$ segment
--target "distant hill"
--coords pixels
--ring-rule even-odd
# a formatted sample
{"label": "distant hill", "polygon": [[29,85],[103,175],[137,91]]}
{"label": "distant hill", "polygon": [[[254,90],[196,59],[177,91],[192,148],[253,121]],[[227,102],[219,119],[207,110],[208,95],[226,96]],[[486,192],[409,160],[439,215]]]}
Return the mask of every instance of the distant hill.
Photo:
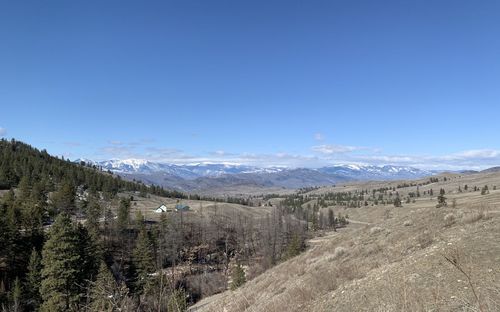
{"label": "distant hill", "polygon": [[496,166],[498,167],[494,167],[480,171],[483,173],[491,173],[500,172],[500,166]]}
{"label": "distant hill", "polygon": [[461,170],[463,171],[459,171],[458,173],[465,174],[474,174],[479,172],[480,171],[470,170]]}

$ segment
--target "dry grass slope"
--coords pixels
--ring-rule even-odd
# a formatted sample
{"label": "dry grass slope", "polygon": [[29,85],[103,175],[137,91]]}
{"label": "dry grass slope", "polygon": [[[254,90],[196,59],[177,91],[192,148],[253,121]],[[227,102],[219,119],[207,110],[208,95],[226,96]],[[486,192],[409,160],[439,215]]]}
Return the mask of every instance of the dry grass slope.
{"label": "dry grass slope", "polygon": [[[426,188],[447,188],[448,203],[455,197],[457,203],[455,207],[436,208],[436,199],[423,198],[399,208],[391,206],[371,206],[347,209],[336,207],[337,212],[348,213],[350,218],[361,222],[353,223],[347,228],[311,241],[309,249],[300,255],[279,265],[250,281],[235,291],[228,291],[203,300],[193,307],[192,311],[481,311],[500,311],[500,191],[492,191],[485,196],[477,192],[460,193],[455,192],[459,185],[500,185],[500,174],[494,174],[459,177]],[[375,187],[384,186],[385,183],[371,184]],[[366,183],[359,187],[366,190]]]}
{"label": "dry grass slope", "polygon": [[[147,220],[159,221],[161,214],[153,211],[163,204],[169,208],[174,209],[176,204],[180,202],[190,207],[189,211],[183,213],[186,218],[200,218],[201,216],[210,218],[216,214],[231,217],[241,216],[258,219],[264,217],[271,212],[271,207],[253,207],[230,203],[206,201],[204,200],[179,200],[172,198],[168,198],[152,195],[148,195],[148,197],[141,197],[136,194],[130,193],[121,193],[119,197],[129,197],[133,195],[134,199],[131,204],[131,217],[133,218],[136,212],[140,211]],[[115,213],[118,208],[119,201],[117,201],[112,204],[112,209]]]}

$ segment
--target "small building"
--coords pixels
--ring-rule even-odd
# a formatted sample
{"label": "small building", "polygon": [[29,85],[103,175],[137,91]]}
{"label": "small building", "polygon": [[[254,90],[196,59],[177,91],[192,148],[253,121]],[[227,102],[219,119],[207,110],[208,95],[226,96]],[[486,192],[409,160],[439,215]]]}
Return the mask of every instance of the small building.
{"label": "small building", "polygon": [[155,213],[160,213],[167,212],[168,208],[163,204],[161,205],[153,211],[155,211]]}
{"label": "small building", "polygon": [[187,205],[183,204],[176,204],[175,209],[177,211],[187,211],[191,208]]}

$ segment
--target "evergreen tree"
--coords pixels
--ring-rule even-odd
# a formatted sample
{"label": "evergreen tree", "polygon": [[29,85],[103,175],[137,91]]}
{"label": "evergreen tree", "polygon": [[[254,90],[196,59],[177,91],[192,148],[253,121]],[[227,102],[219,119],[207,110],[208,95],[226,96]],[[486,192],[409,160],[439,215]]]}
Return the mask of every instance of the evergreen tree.
{"label": "evergreen tree", "polygon": [[16,203],[16,197],[12,189],[4,195],[0,204],[0,286],[3,285],[7,286],[11,284],[16,276],[23,274],[25,253],[23,249],[23,243],[21,235],[21,212]]}
{"label": "evergreen tree", "polygon": [[89,233],[93,238],[96,242],[99,236],[99,219],[101,215],[101,207],[96,197],[92,196],[91,196],[89,200],[88,204],[86,208],[86,215],[87,219],[86,220],[85,225]]}
{"label": "evergreen tree", "polygon": [[25,228],[26,233],[30,240],[31,244],[37,248],[41,248],[43,241],[43,221],[47,206],[46,196],[43,192],[42,186],[37,182],[32,189],[29,197],[24,199],[22,213],[23,224]]}
{"label": "evergreen tree", "polygon": [[13,312],[19,312],[23,311],[23,306],[22,302],[23,296],[23,292],[21,283],[18,277],[16,277],[12,288],[9,294],[10,300],[11,301],[10,308],[9,310]]}
{"label": "evergreen tree", "polygon": [[287,247],[285,254],[285,259],[289,259],[294,257],[298,255],[302,251],[304,246],[303,241],[299,235],[300,234],[295,233],[292,237],[292,238]]}
{"label": "evergreen tree", "polygon": [[43,248],[42,253],[42,271],[41,296],[43,301],[40,311],[54,312],[65,311],[76,308],[81,297],[82,290],[77,283],[81,274],[81,255],[80,255],[78,234],[69,216],[65,214],[60,214],[51,228],[48,235],[48,239]]}
{"label": "evergreen tree", "polygon": [[445,195],[445,191],[444,189],[440,189],[440,193],[437,198],[438,202],[438,205],[437,203],[436,208],[441,208],[439,207],[447,206],[446,197],[443,195]]}
{"label": "evergreen tree", "polygon": [[153,255],[153,245],[147,231],[143,225],[138,236],[135,248],[133,253],[134,263],[137,275],[136,286],[139,291],[141,291],[147,283],[149,277],[148,275],[154,272],[155,268],[155,261]]}
{"label": "evergreen tree", "polygon": [[485,185],[481,190],[481,195],[484,195],[489,194],[489,190],[487,185]]}
{"label": "evergreen tree", "polygon": [[246,281],[245,273],[241,265],[237,264],[233,269],[232,271],[231,278],[231,290],[235,290],[236,289],[243,285]]}
{"label": "evergreen tree", "polygon": [[101,262],[97,276],[96,281],[92,283],[91,292],[90,291],[91,309],[93,311],[113,311],[114,307],[113,304],[114,300],[117,300],[117,284],[112,274],[103,260]]}
{"label": "evergreen tree", "polygon": [[117,215],[117,227],[118,231],[123,232],[128,226],[130,222],[129,223],[130,215],[130,207],[131,207],[130,203],[130,199],[124,199],[126,198],[122,199],[121,199]]}
{"label": "evergreen tree", "polygon": [[10,191],[3,196],[3,204],[5,208],[5,216],[9,230],[14,231],[19,231],[21,227],[22,221],[22,216],[21,211],[19,208],[18,201],[12,188]]}
{"label": "evergreen tree", "polygon": [[332,227],[335,232],[336,230],[335,222],[335,218],[334,211],[332,209],[329,209],[328,214],[328,224],[331,229]]}
{"label": "evergreen tree", "polygon": [[[8,264],[11,253],[11,237],[7,224],[5,207],[3,203],[0,203],[0,295],[4,291],[4,287],[8,280],[8,272],[6,268],[8,268]],[[1,297],[0,302],[1,304]]]}
{"label": "evergreen tree", "polygon": [[28,271],[26,277],[26,286],[25,288],[29,299],[27,303],[33,310],[37,310],[40,304],[41,300],[40,294],[41,280],[41,268],[42,270],[41,257],[34,247],[29,260],[28,267]]}
{"label": "evergreen tree", "polygon": [[137,229],[141,229],[143,225],[144,221],[144,216],[140,210],[137,210],[135,214],[134,223],[135,221],[135,228]]}
{"label": "evergreen tree", "polygon": [[313,211],[311,214],[311,228],[314,232],[315,231],[319,230],[319,222],[318,218],[317,213]]}
{"label": "evergreen tree", "polygon": [[53,213],[57,213],[62,212],[70,213],[74,212],[76,208],[75,199],[76,194],[75,189],[73,185],[69,180],[65,180],[51,198],[53,210]]}
{"label": "evergreen tree", "polygon": [[167,311],[172,312],[183,312],[187,310],[186,292],[182,289],[175,289],[170,295],[170,297],[168,303],[168,307]]}
{"label": "evergreen tree", "polygon": [[100,260],[101,256],[97,245],[93,238],[85,227],[78,223],[76,230],[78,242],[78,252],[80,256],[79,274],[77,282],[80,287],[86,287],[90,280],[94,279],[97,274]]}
{"label": "evergreen tree", "polygon": [[402,207],[402,205],[401,200],[399,196],[397,196],[394,200],[394,206],[397,207]]}
{"label": "evergreen tree", "polygon": [[31,192],[31,187],[28,175],[23,175],[25,176],[22,176],[20,181],[17,187],[19,192],[18,195],[18,199],[21,201],[27,200],[30,196]]}

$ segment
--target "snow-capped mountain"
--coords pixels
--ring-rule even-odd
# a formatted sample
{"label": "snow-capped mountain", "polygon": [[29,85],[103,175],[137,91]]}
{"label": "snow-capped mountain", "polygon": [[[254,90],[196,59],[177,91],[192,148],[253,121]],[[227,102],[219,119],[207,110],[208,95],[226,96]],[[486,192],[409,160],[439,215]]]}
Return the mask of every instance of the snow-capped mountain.
{"label": "snow-capped mountain", "polygon": [[140,180],[148,184],[155,184],[184,191],[200,191],[228,187],[249,185],[263,187],[298,188],[302,187],[330,185],[349,181],[415,179],[433,175],[437,172],[405,166],[386,165],[382,166],[347,164],[324,167],[316,169],[300,168],[268,167],[260,167],[227,163],[166,164],[139,159],[112,160],[96,162],[79,159],[74,162],[83,162],[98,166],[104,170],[109,170],[126,178]]}
{"label": "snow-capped mountain", "polygon": [[318,171],[329,174],[339,175],[351,178],[355,180],[386,180],[409,179],[414,179],[432,175],[435,173],[433,172],[412,167],[404,166],[384,165],[386,166],[358,165],[349,164],[345,165],[335,165],[333,166],[320,168]]}
{"label": "snow-capped mountain", "polygon": [[95,162],[84,159],[78,159],[74,162],[83,162],[92,164],[102,168],[104,170],[109,170],[118,174],[156,174],[160,173],[167,174],[190,180],[202,177],[218,177],[227,174],[254,173],[269,173],[278,172],[285,169],[280,167],[268,167],[264,168],[235,164],[198,163],[192,164],[185,164],[181,165],[153,162],[141,159],[108,160]]}

